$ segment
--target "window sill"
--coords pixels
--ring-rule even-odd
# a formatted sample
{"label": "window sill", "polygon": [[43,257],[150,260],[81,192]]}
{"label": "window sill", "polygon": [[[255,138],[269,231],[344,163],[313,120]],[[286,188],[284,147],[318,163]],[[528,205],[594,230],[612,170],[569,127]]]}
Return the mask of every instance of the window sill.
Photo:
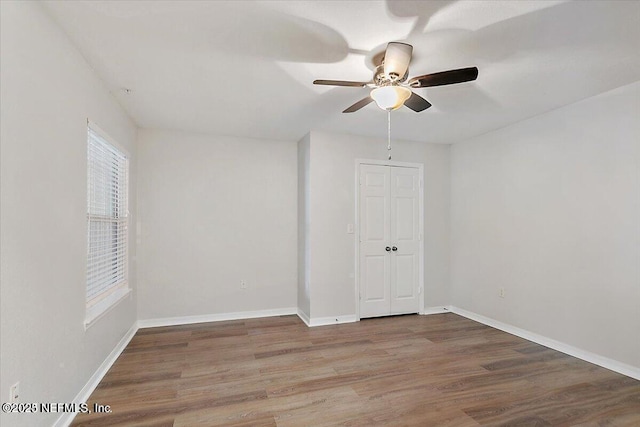
{"label": "window sill", "polygon": [[85,331],[100,319],[131,293],[131,288],[123,288],[116,291],[103,300],[93,306],[87,310],[84,323]]}

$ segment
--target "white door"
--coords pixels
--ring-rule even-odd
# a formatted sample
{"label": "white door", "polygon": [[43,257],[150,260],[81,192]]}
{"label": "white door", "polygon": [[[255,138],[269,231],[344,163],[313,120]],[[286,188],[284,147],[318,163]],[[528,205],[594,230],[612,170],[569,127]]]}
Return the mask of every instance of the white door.
{"label": "white door", "polygon": [[359,203],[360,211],[359,225],[360,245],[359,255],[360,297],[360,317],[372,317],[390,314],[390,280],[391,276],[390,215],[390,168],[384,166],[360,165]]}
{"label": "white door", "polygon": [[360,318],[418,312],[420,308],[419,281],[420,231],[419,210],[419,170],[415,168],[396,167],[362,164],[360,168],[359,184],[360,230],[359,266],[360,296]]}
{"label": "white door", "polygon": [[390,234],[392,249],[390,274],[391,272],[391,303],[390,310],[391,314],[414,313],[419,311],[419,258],[420,254],[419,241],[420,228],[419,213],[419,182],[418,169],[412,168],[391,167],[390,184]]}

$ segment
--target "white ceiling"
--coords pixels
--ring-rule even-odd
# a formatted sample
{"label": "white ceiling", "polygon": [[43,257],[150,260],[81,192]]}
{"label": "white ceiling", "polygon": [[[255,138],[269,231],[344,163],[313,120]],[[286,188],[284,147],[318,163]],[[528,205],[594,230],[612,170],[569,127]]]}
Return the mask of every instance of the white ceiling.
{"label": "white ceiling", "polygon": [[298,140],[312,128],[379,137],[386,137],[386,113],[372,104],[353,114],[341,114],[343,109],[367,95],[367,89],[313,86],[313,79],[369,80],[372,75],[370,58],[390,41],[405,41],[415,46],[409,76],[477,65],[480,74],[476,82],[415,90],[434,105],[420,114],[404,108],[392,113],[393,138],[450,144],[630,83],[640,80],[640,1],[486,1],[46,1],[45,6],[130,115],[143,128],[170,129],[270,139]]}

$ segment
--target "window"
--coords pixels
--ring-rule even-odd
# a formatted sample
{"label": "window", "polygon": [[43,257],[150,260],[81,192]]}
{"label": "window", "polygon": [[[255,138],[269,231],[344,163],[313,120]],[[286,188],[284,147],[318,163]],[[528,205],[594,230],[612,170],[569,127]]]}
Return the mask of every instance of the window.
{"label": "window", "polygon": [[87,159],[88,170],[87,201],[87,260],[86,315],[85,326],[88,326],[129,293],[128,276],[128,175],[129,163],[127,154],[118,148],[107,135],[90,122],[88,128]]}

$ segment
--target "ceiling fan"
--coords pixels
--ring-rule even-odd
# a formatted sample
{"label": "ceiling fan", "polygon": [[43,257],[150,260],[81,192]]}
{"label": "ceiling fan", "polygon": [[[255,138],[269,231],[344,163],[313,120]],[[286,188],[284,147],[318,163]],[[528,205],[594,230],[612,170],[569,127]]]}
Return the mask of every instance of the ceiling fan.
{"label": "ceiling fan", "polygon": [[416,112],[422,111],[432,106],[427,100],[413,92],[411,89],[453,84],[476,80],[478,73],[477,67],[464,68],[428,74],[408,79],[409,64],[411,60],[413,47],[409,44],[398,42],[390,42],[384,52],[375,56],[373,61],[376,66],[372,80],[368,82],[360,82],[336,80],[315,80],[313,84],[322,85],[353,87],[368,87],[373,88],[369,95],[344,110],[343,113],[352,113],[375,101],[380,108],[389,111],[397,109],[404,105]]}

